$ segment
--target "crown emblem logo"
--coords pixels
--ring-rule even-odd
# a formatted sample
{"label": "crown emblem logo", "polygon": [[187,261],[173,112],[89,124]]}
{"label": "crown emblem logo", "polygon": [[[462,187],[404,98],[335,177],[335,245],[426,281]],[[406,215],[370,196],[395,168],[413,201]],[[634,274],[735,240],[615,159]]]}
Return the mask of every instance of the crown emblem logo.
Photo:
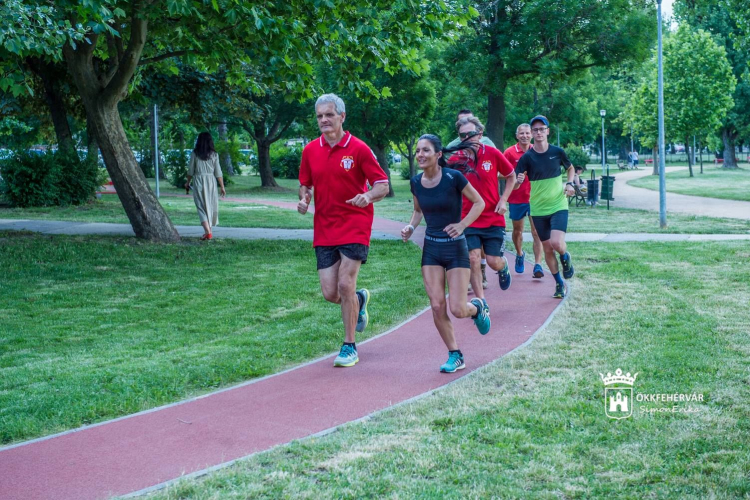
{"label": "crown emblem logo", "polygon": [[632,377],[629,372],[626,374],[624,376],[622,370],[618,368],[615,372],[615,376],[608,372],[606,377],[600,373],[600,376],[605,386],[609,385],[620,384],[624,384],[628,385],[633,386],[638,374],[639,373],[635,373]]}
{"label": "crown emblem logo", "polygon": [[612,419],[624,419],[632,416],[633,402],[633,386],[637,377],[638,372],[631,376],[629,372],[623,375],[623,371],[618,368],[614,375],[608,372],[605,377],[601,372],[600,376],[605,386],[604,396],[605,402],[605,414]]}

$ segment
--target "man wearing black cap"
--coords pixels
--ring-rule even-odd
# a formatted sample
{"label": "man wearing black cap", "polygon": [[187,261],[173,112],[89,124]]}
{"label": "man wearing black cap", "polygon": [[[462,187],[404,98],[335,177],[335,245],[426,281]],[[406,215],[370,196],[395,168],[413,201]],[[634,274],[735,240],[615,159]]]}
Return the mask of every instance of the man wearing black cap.
{"label": "man wearing black cap", "polygon": [[[573,179],[574,169],[564,150],[548,143],[549,123],[546,117],[540,115],[534,117],[530,122],[533,141],[533,145],[519,160],[516,167],[517,185],[521,185],[527,175],[531,184],[530,209],[532,220],[543,246],[546,262],[556,282],[555,298],[563,298],[566,294],[566,287],[563,278],[570,279],[574,273],[572,262],[566,247],[565,239],[568,217],[568,204],[565,197],[574,195]],[[563,170],[567,171],[567,182],[563,190],[560,178]],[[563,277],[560,274],[555,252],[559,253]]]}

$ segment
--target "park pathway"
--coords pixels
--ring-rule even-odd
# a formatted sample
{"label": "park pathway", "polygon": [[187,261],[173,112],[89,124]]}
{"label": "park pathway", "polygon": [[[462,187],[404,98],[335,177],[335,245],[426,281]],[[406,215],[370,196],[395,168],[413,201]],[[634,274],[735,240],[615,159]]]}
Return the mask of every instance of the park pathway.
{"label": "park pathway", "polygon": [[[685,195],[667,192],[666,206],[667,214],[672,213],[711,217],[750,220],[750,202]],[[627,185],[628,181],[653,174],[650,166],[644,169],[615,173],[611,171],[616,178],[613,190],[615,200],[613,205],[618,207],[659,211],[659,193],[658,191]],[[667,172],[682,170],[687,170],[687,167],[667,167]]]}
{"label": "park pathway", "polygon": [[[438,368],[445,358],[445,349],[436,332],[429,308],[379,336],[359,344],[360,362],[354,368],[336,369],[331,366],[336,353],[292,369],[194,399],[0,449],[0,496],[3,500],[66,499],[97,499],[148,492],[185,476],[200,475],[248,456],[294,440],[327,433],[336,427],[430,393],[499,358],[529,341],[548,321],[562,302],[551,297],[555,285],[549,273],[542,279],[532,279],[529,268],[525,274],[514,276],[510,291],[502,292],[494,278],[485,294],[495,321],[489,334],[481,337],[470,320],[454,320],[457,339],[466,357],[467,369],[453,374],[440,374]],[[0,229],[46,230],[47,234],[126,234],[116,225],[38,222],[2,221]],[[394,239],[404,224],[379,218],[372,228]],[[378,295],[374,295],[370,305],[371,322],[378,324]],[[423,242],[423,227],[414,238],[417,245]],[[415,261],[414,278],[419,279],[419,263]]]}

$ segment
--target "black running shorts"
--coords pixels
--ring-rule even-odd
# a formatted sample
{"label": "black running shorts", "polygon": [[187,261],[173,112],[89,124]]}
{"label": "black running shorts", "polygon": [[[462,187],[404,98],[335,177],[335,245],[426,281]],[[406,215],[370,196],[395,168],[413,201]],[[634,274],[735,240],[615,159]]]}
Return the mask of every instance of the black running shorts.
{"label": "black running shorts", "polygon": [[456,268],[463,268],[470,269],[470,264],[468,250],[465,238],[461,237],[461,239],[444,241],[431,241],[425,237],[421,265],[424,266],[440,266],[446,269],[446,271]]}
{"label": "black running shorts", "polygon": [[475,228],[469,227],[463,232],[466,236],[469,251],[481,248],[483,248],[486,255],[502,257],[504,253],[505,245],[504,241],[505,237],[505,229],[499,226],[493,226],[486,228]]}
{"label": "black running shorts", "polygon": [[567,231],[568,217],[568,210],[561,210],[550,215],[542,216],[532,216],[532,221],[539,237],[542,242],[549,240],[551,235],[551,230]]}
{"label": "black running shorts", "polygon": [[352,260],[357,260],[364,264],[366,263],[369,250],[369,246],[362,244],[344,244],[346,245],[328,246],[319,246],[315,247],[315,251],[317,260],[317,270],[326,269],[334,265],[340,260],[342,255]]}

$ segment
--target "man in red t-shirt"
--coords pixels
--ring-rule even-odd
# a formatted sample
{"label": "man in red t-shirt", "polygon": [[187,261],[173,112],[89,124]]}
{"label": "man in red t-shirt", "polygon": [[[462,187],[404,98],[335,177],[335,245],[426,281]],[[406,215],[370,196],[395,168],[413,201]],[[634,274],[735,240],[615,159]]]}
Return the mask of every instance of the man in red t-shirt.
{"label": "man in red t-shirt", "polygon": [[[325,94],[318,99],[315,106],[318,125],[322,135],[308,144],[303,150],[299,176],[300,182],[298,212],[305,215],[314,196],[315,205],[313,245],[315,249],[322,293],[327,301],[341,305],[341,312],[345,330],[345,341],[333,366],[352,366],[358,362],[355,334],[364,330],[369,320],[367,306],[371,295],[367,289],[356,290],[358,271],[367,258],[374,214],[372,203],[382,200],[388,192],[388,178],[378,163],[371,149],[362,141],[342,129],[346,114],[344,102],[334,94]],[[368,182],[373,190],[367,189]]]}
{"label": "man in red t-shirt", "polygon": [[[524,263],[523,240],[524,218],[528,215],[533,241],[533,250],[535,262],[533,273],[533,278],[542,278],[544,274],[541,264],[543,248],[534,225],[531,220],[529,199],[531,186],[529,178],[524,178],[522,182],[516,184],[513,192],[508,199],[509,213],[513,226],[512,238],[516,251],[515,271],[519,274],[523,273],[525,269]],[[515,169],[520,159],[531,146],[531,128],[529,124],[523,123],[518,126],[516,132],[517,144],[505,150],[504,154]]]}
{"label": "man in red t-shirt", "polygon": [[[471,144],[470,148],[460,150],[449,159],[448,165],[462,172],[484,200],[485,208],[480,217],[464,231],[469,251],[471,270],[471,284],[476,296],[484,301],[484,294],[482,285],[481,254],[483,248],[486,255],[487,264],[491,269],[498,271],[501,290],[507,290],[511,284],[511,277],[507,261],[503,255],[504,250],[506,201],[515,184],[515,173],[513,167],[500,151],[495,148],[481,143],[484,127],[475,116],[461,118],[456,124],[462,144]],[[462,218],[470,211],[472,203],[464,197],[462,211]],[[501,196],[499,192],[498,177],[506,178],[506,188]]]}

